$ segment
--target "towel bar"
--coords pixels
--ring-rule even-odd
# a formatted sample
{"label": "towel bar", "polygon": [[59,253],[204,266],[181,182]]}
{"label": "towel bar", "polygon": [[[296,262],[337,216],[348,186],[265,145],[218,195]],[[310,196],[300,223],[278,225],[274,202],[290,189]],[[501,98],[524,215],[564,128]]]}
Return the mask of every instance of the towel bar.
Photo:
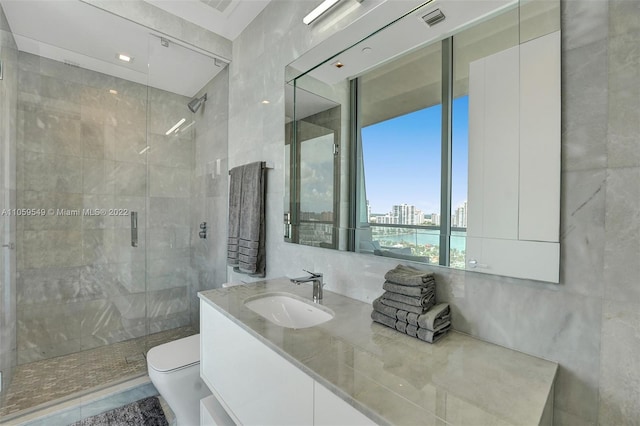
{"label": "towel bar", "polygon": [[[275,168],[272,162],[261,162],[263,163],[262,166],[263,169],[273,169]],[[229,174],[231,173],[229,170]]]}

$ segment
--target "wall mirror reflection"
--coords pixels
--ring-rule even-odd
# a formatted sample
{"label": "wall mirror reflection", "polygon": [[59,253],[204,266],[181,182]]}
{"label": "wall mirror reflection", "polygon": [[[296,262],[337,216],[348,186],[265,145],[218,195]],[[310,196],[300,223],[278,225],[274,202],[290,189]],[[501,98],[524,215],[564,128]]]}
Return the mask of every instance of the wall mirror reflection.
{"label": "wall mirror reflection", "polygon": [[[534,1],[518,2],[430,2],[419,5],[352,46],[328,56],[326,45],[312,50],[287,68],[287,141],[285,150],[289,166],[285,204],[285,239],[290,242],[522,278],[559,282],[560,112],[560,64],[559,1]],[[323,144],[327,156],[333,152],[333,161],[322,161],[323,155],[312,149]],[[366,14],[362,19],[381,20]],[[315,159],[304,158],[305,150]]]}

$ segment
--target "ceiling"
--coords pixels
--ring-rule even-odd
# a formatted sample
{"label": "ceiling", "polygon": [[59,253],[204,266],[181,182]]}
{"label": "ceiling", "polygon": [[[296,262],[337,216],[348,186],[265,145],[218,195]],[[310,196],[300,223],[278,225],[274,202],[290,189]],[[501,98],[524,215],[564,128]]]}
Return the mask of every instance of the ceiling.
{"label": "ceiling", "polygon": [[[153,30],[78,0],[0,0],[19,50],[102,73],[186,96],[191,98],[226,65],[226,61]],[[147,2],[179,17],[190,21],[226,38],[234,39],[257,15],[271,0],[147,0]],[[116,57],[121,52],[133,58],[129,63],[122,62]],[[161,37],[169,42],[161,44]]]}

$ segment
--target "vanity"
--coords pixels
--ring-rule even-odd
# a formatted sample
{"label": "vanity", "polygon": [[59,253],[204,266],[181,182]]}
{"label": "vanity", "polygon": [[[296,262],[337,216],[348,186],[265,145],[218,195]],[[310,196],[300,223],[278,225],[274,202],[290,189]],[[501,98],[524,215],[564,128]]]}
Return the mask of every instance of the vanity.
{"label": "vanity", "polygon": [[[288,328],[292,325],[277,325],[244,303],[263,299],[265,294],[304,302],[313,310],[311,285],[294,285],[286,278],[277,278],[246,285],[199,292],[201,319],[201,377],[236,424],[321,425],[369,425],[373,424],[440,425],[552,425],[553,385],[558,367],[555,363],[482,341],[454,331],[435,344],[429,344],[370,321],[371,305],[325,290],[321,311],[328,313],[330,319],[322,318],[316,325],[305,328]],[[206,406],[201,406],[204,420],[207,415]]]}

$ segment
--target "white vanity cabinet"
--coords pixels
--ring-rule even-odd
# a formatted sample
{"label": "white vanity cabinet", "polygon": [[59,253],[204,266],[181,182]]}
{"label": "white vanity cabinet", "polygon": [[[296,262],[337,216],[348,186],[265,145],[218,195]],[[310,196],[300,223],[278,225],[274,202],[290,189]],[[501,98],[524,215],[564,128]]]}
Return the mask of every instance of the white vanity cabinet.
{"label": "white vanity cabinet", "polygon": [[246,425],[309,425],[313,424],[313,380],[211,306],[201,303],[201,376],[212,392],[218,399],[236,423]]}
{"label": "white vanity cabinet", "polygon": [[469,84],[469,170],[468,219],[466,257],[467,267],[482,272],[554,282],[559,280],[560,143],[560,32],[554,32],[470,63]]}
{"label": "white vanity cabinet", "polygon": [[220,421],[205,412],[226,412],[237,425],[306,425],[443,424],[459,426],[474,426],[478,424],[525,425],[543,424],[541,419],[547,419],[553,397],[553,382],[557,374],[557,364],[481,341],[452,330],[440,343],[431,345],[378,324],[373,324],[370,319],[371,305],[328,291],[324,292],[323,305],[335,313],[332,319],[318,326],[298,329],[283,327],[246,307],[247,301],[270,294],[288,293],[296,297],[308,297],[311,292],[309,286],[293,286],[288,278],[282,277],[229,288],[207,290],[199,293],[201,318],[201,376],[225,410],[218,410],[213,400],[201,400],[202,424],[228,425],[223,415]]}
{"label": "white vanity cabinet", "polygon": [[248,425],[326,425],[365,424],[374,425],[372,421],[310,377],[213,307],[201,301],[201,376],[214,395],[237,424]]}

